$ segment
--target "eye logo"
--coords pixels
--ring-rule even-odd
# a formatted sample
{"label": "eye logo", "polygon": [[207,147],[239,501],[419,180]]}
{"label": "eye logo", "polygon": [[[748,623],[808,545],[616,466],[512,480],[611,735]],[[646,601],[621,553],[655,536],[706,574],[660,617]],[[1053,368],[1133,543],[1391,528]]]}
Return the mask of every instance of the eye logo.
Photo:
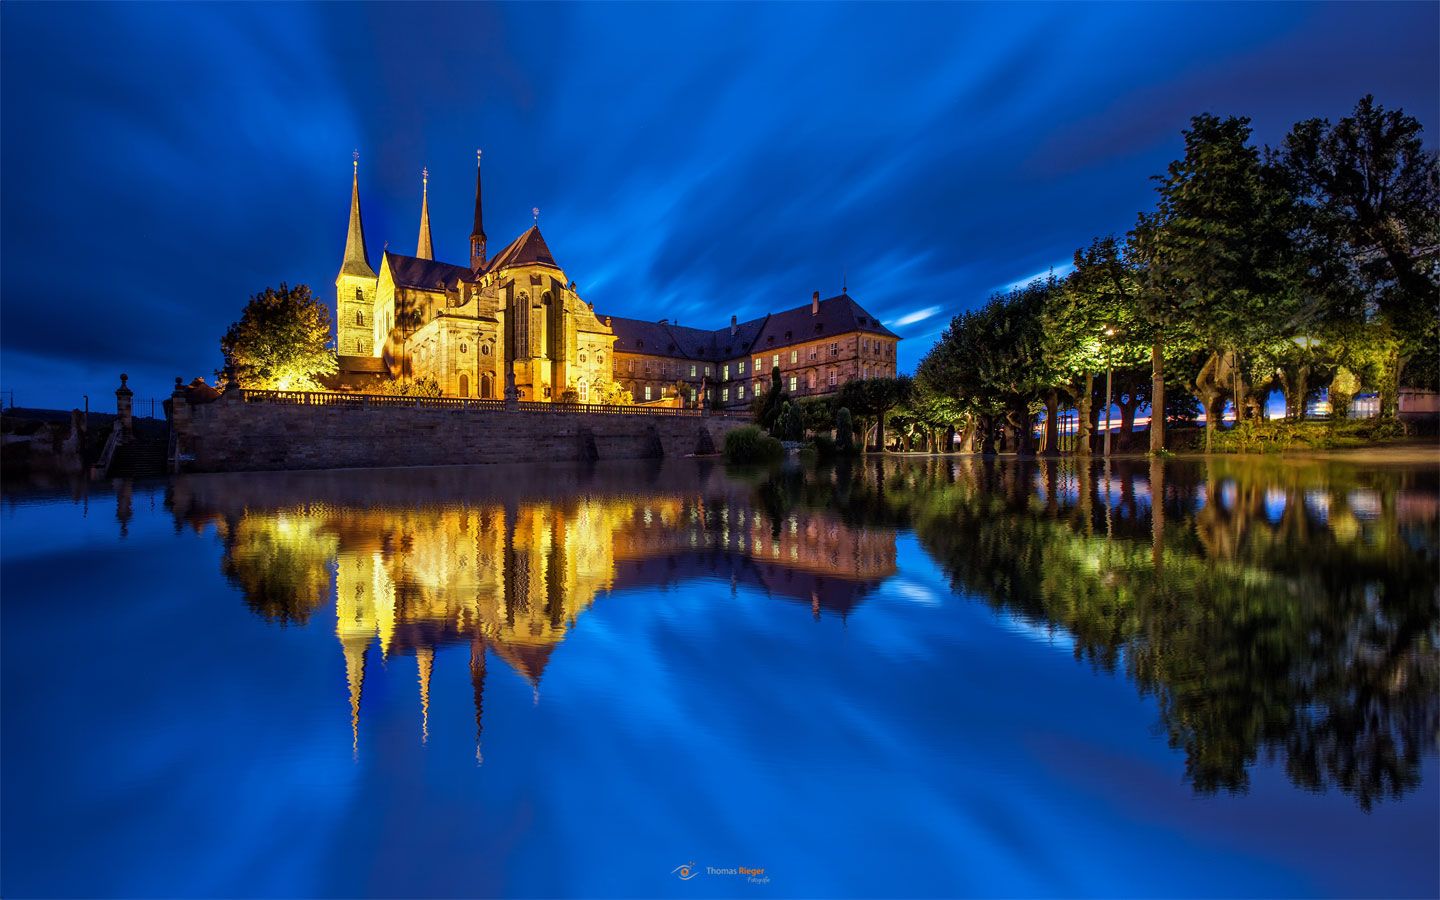
{"label": "eye logo", "polygon": [[672,872],[681,880],[689,880],[695,877],[699,874],[693,861],[676,867]]}

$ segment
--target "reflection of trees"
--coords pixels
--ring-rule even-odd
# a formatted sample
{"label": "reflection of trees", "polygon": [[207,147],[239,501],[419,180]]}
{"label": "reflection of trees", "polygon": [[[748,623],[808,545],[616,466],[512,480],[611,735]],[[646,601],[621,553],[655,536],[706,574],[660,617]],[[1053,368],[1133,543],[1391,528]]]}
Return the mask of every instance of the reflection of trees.
{"label": "reflection of trees", "polygon": [[333,536],[318,532],[301,510],[298,516],[279,515],[271,519],[261,520],[248,516],[229,517],[217,524],[225,549],[222,559],[222,572],[229,581],[242,591],[246,602],[255,612],[268,620],[284,624],[305,624],[316,609],[330,601],[332,578],[330,565],[339,542]]}
{"label": "reflection of trees", "polygon": [[[1186,754],[1187,776],[1199,792],[1247,789],[1249,768],[1259,757],[1282,759],[1293,782],[1314,790],[1336,785],[1367,810],[1376,799],[1398,796],[1419,784],[1421,754],[1434,750],[1440,718],[1440,618],[1437,612],[1437,527],[1434,518],[1410,524],[1395,517],[1397,480],[1343,482],[1328,470],[1260,470],[1237,463],[1209,466],[1150,463],[1117,469],[1107,486],[1103,472],[1064,463],[1000,464],[972,460],[856,469],[841,508],[903,514],[955,585],[1000,609],[1071,633],[1077,655],[1108,671],[1120,670],[1157,701],[1170,744]],[[1329,514],[1324,522],[1305,508],[1319,491]],[[1164,494],[1163,516],[1151,515],[1150,486]],[[1347,509],[1357,495],[1368,505],[1365,522]]]}

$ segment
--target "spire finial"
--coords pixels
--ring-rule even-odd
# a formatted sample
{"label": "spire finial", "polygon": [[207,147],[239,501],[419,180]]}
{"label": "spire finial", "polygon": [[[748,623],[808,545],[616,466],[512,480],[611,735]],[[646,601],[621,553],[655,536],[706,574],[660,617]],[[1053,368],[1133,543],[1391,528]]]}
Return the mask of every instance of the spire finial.
{"label": "spire finial", "polygon": [[534,222],[534,224],[538,226],[538,218],[540,211],[538,207],[532,207],[532,215]]}
{"label": "spire finial", "polygon": [[422,187],[428,187],[428,167],[422,167]]}
{"label": "spire finial", "polygon": [[482,151],[479,147],[476,150],[477,163],[477,167],[480,164],[482,156]]}
{"label": "spire finial", "polygon": [[842,266],[842,294],[848,294],[848,276],[845,268]]}
{"label": "spire finial", "polygon": [[357,175],[358,175],[358,165],[359,153],[357,147],[352,154],[352,164]]}

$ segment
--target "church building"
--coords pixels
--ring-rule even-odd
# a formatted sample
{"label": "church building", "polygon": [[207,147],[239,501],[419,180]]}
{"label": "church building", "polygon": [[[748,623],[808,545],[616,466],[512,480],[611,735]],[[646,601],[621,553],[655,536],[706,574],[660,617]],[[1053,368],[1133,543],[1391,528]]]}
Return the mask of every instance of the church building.
{"label": "church building", "polygon": [[712,331],[659,322],[598,316],[555,260],[536,223],[491,257],[484,228],[479,151],[468,266],[435,261],[428,206],[428,172],[423,173],[419,233],[414,257],[383,251],[377,273],[367,253],[359,193],[357,154],[352,175],[352,195],[344,256],[336,281],[336,342],[341,384],[362,385],[384,379],[434,377],[445,396],[501,399],[510,383],[519,401],[599,403],[620,384],[638,404],[688,405],[699,402],[702,390],[710,404],[741,408],[769,384],[771,367],[781,367],[783,383],[793,395],[826,394],[852,379],[895,375],[896,337],[845,293],[782,312]]}

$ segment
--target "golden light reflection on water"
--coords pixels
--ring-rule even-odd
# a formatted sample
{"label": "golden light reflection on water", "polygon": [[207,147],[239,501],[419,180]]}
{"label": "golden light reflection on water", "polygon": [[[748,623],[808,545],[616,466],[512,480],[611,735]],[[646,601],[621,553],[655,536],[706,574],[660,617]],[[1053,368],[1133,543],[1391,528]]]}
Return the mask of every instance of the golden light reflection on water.
{"label": "golden light reflection on water", "polygon": [[685,495],[657,490],[537,499],[479,497],[446,501],[419,491],[410,502],[361,504],[323,500],[285,504],[269,508],[262,502],[231,508],[218,480],[180,482],[171,503],[194,525],[212,524],[224,544],[223,570],[259,614],[282,623],[306,623],[323,608],[334,606],[336,637],[344,658],[353,748],[359,752],[367,656],[373,643],[383,658],[415,657],[421,741],[428,741],[430,684],[437,647],[468,643],[476,722],[476,756],[480,758],[487,651],[529,681],[539,702],[539,686],[552,654],[601,593],[674,584],[705,577],[756,586],[771,595],[806,603],[815,619],[826,611],[845,616],[871,590],[896,571],[894,529],[848,526],[821,511],[797,509],[776,520],[751,506],[748,489],[719,480],[700,493]]}

